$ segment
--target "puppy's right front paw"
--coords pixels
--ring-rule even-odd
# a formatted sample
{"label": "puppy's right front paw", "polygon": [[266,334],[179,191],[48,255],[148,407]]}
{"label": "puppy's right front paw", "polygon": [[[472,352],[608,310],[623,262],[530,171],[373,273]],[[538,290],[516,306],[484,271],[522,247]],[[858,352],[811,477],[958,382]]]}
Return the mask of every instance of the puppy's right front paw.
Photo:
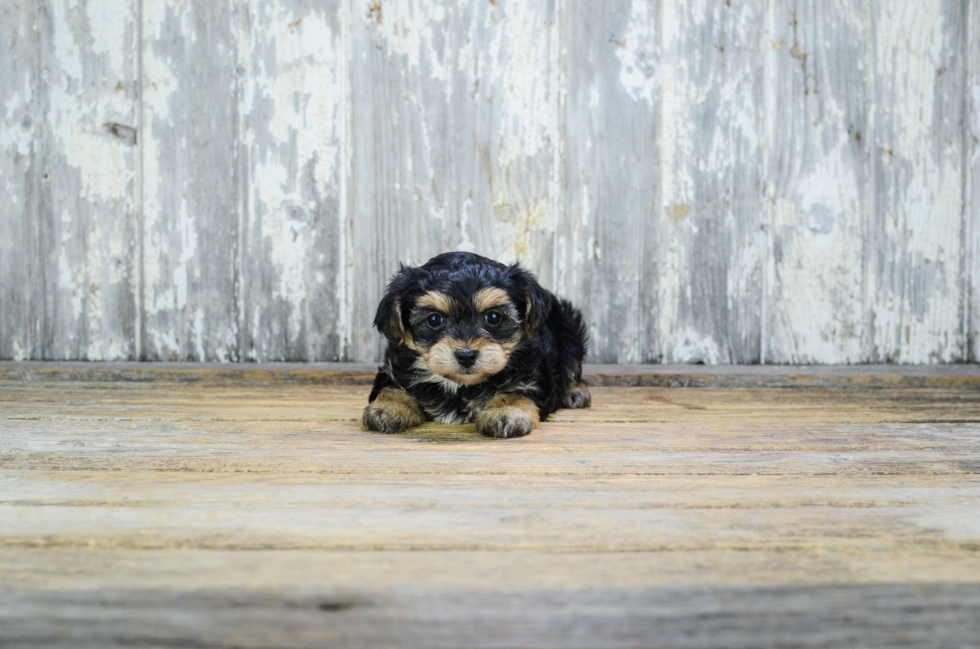
{"label": "puppy's right front paw", "polygon": [[397,433],[423,422],[422,411],[416,402],[408,395],[401,391],[384,389],[376,400],[368,405],[363,412],[362,423],[365,429],[385,433]]}

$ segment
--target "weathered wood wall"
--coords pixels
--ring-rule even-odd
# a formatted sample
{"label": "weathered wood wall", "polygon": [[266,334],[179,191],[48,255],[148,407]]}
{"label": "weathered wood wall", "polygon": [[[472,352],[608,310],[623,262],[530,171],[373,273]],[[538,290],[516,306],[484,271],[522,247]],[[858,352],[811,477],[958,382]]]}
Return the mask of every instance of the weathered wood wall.
{"label": "weathered wood wall", "polygon": [[594,361],[744,363],[948,362],[978,359],[980,319],[980,0],[541,0],[330,0],[215,0],[0,0],[0,359],[373,360],[380,352],[380,337],[369,328],[374,308],[398,262],[419,263],[446,249],[472,250],[506,261],[521,259],[550,287],[580,304],[588,315]]}

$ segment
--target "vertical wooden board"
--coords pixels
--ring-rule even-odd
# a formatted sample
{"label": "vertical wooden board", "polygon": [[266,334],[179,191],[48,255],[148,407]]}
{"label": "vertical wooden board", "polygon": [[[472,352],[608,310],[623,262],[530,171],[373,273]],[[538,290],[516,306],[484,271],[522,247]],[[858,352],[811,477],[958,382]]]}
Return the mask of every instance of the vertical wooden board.
{"label": "vertical wooden board", "polygon": [[36,160],[35,138],[40,129],[36,112],[36,95],[39,90],[38,45],[35,31],[36,11],[32,0],[4,2],[0,10],[0,47],[3,54],[3,63],[0,67],[0,359],[24,360],[35,356],[33,328],[33,277],[36,271],[34,255],[36,248],[34,227],[37,205],[36,188],[39,172]]}
{"label": "vertical wooden board", "polygon": [[656,313],[659,358],[665,362],[752,363],[760,361],[763,268],[766,251],[762,163],[764,132],[764,60],[762,44],[766,28],[766,1],[723,2],[664,0],[661,13],[664,54],[662,81],[662,126],[660,135],[662,208],[653,220],[660,257],[657,264],[658,295]]}
{"label": "vertical wooden board", "polygon": [[351,19],[352,62],[351,133],[352,174],[349,207],[351,321],[347,352],[348,360],[370,361],[381,357],[382,341],[372,324],[375,310],[387,282],[401,263],[420,264],[439,252],[453,249],[460,241],[458,224],[453,218],[452,176],[455,172],[447,135],[451,130],[452,67],[455,63],[452,37],[453,3],[442,1],[427,2],[408,0],[386,3],[373,0],[353,0]]}
{"label": "vertical wooden board", "polygon": [[237,152],[239,127],[236,34],[232,3],[226,1],[191,3],[178,0],[143,0],[143,126],[145,134],[143,149],[143,193],[144,221],[142,230],[143,286],[143,357],[149,360],[227,361],[240,359],[238,309],[239,237],[242,211]]}
{"label": "vertical wooden board", "polygon": [[967,83],[964,91],[968,118],[965,134],[965,146],[964,155],[967,166],[967,229],[970,245],[965,281],[968,287],[967,300],[967,326],[969,334],[967,360],[974,362],[980,361],[980,0],[969,0],[967,30]]}
{"label": "vertical wooden board", "polygon": [[768,194],[771,201],[772,281],[768,291],[768,363],[855,363],[865,360],[867,351],[864,282],[865,225],[869,212],[869,108],[870,28],[864,0],[776,0],[772,6],[770,43],[769,112]]}
{"label": "vertical wooden board", "polygon": [[242,358],[251,360],[332,361],[341,357],[338,333],[342,290],[340,213],[342,106],[347,83],[342,74],[340,0],[312,4],[298,0],[251,0],[240,45],[245,52],[242,115],[247,127],[242,154],[247,161],[246,245],[241,283],[245,337]]}
{"label": "vertical wooden board", "polygon": [[557,79],[554,4],[472,0],[463,3],[403,1],[385,4],[367,0],[354,2],[351,18],[352,62],[351,148],[352,170],[349,225],[351,314],[348,359],[371,360],[381,357],[381,338],[370,325],[385,285],[400,263],[421,264],[440,252],[463,249],[508,262],[520,259],[549,285],[552,279],[556,187],[553,173],[557,136]]}
{"label": "vertical wooden board", "polygon": [[874,203],[869,244],[873,246],[869,271],[873,325],[872,362],[930,363],[962,360],[964,335],[961,316],[963,240],[963,67],[964,0],[896,0],[872,2],[875,51]]}
{"label": "vertical wooden board", "polygon": [[36,116],[42,122],[37,144],[43,170],[38,198],[38,273],[35,279],[35,313],[39,321],[38,356],[48,359],[123,360],[135,358],[136,292],[134,258],[137,195],[136,164],[138,131],[137,62],[137,2],[51,0],[37,5],[43,87]]}
{"label": "vertical wooden board", "polygon": [[658,128],[660,103],[661,55],[658,45],[658,2],[654,0],[623,0],[601,3],[584,0],[565,1],[562,32],[567,84],[564,112],[563,210],[558,239],[558,290],[583,309],[590,335],[590,358],[597,362],[639,363],[651,358],[647,325],[659,278],[647,263],[656,259],[650,248],[651,221],[660,207],[659,185]]}
{"label": "vertical wooden board", "polygon": [[554,246],[557,211],[556,155],[558,150],[558,96],[560,80],[557,14],[554,0],[538,2],[469,0],[457,3],[452,36],[455,55],[449,65],[453,86],[449,119],[453,170],[453,216],[461,233],[456,249],[469,250],[506,263],[519,261],[535,273],[542,285],[554,289]]}

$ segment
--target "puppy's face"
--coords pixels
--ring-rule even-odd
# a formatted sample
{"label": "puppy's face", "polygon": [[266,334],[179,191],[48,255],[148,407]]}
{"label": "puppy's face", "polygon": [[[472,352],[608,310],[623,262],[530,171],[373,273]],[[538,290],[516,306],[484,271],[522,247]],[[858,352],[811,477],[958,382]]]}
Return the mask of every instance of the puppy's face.
{"label": "puppy's face", "polygon": [[550,309],[550,295],[539,286],[533,276],[516,264],[508,266],[471,253],[455,252],[437,256],[421,267],[402,267],[392,280],[378,308],[374,324],[393,344],[406,347],[420,354],[415,366],[458,384],[475,385],[505,369],[512,353],[543,321]]}
{"label": "puppy's face", "polygon": [[459,286],[451,286],[444,290],[428,290],[411,301],[407,319],[406,344],[418,352],[429,371],[462,385],[475,385],[504,369],[512,352],[520,341],[522,321],[517,307],[508,293],[500,287],[486,287],[471,291]]}

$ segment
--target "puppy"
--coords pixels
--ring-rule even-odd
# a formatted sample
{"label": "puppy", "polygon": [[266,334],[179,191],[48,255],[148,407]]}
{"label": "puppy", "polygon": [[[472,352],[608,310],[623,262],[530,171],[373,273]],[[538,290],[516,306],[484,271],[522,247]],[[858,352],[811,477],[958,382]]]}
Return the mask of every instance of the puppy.
{"label": "puppy", "polygon": [[478,431],[485,436],[505,438],[524,436],[556,409],[590,407],[590,391],[581,384],[581,365],[586,351],[587,335],[580,310],[541,287],[532,275],[517,264],[508,266],[472,253],[456,252],[439,255],[420,267],[402,267],[388,286],[373,323],[390,342],[362,419],[365,429],[393,434],[431,419],[443,423],[475,422]]}

